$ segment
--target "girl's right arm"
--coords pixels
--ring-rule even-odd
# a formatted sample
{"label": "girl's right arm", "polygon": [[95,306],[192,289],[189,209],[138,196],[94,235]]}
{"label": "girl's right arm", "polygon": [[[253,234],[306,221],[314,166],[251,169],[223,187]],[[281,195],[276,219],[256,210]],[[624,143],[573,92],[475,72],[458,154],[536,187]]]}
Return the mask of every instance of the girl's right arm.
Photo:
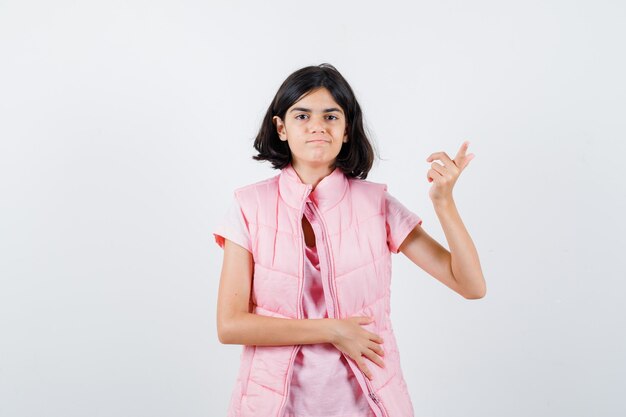
{"label": "girl's right arm", "polygon": [[331,343],[355,360],[363,371],[369,376],[369,372],[362,357],[366,357],[380,366],[384,366],[381,357],[384,353],[380,345],[384,342],[379,336],[364,329],[361,325],[372,321],[366,317],[352,317],[345,319],[292,319],[263,316],[251,313],[250,307],[251,283],[253,275],[254,262],[251,252],[225,238],[224,247],[224,255],[219,288],[217,308],[217,328],[219,341],[224,344],[263,345],[269,346],[324,343]]}
{"label": "girl's right arm", "polygon": [[218,337],[221,343],[228,344],[257,345],[287,345],[321,343],[330,342],[333,338],[328,323],[329,319],[291,319],[262,316],[250,312],[250,297],[254,263],[251,252],[225,238],[224,247],[224,257],[220,280],[217,309],[217,323]]}

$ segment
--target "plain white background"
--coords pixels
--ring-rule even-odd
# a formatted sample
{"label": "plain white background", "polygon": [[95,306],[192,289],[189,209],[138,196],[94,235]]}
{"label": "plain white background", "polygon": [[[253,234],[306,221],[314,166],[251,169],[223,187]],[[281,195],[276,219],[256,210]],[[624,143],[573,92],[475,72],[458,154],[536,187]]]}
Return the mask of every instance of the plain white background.
{"label": "plain white background", "polygon": [[465,300],[400,255],[394,255],[392,314],[404,372],[417,417],[623,416],[625,376],[625,190],[626,64],[624,49],[626,8],[621,1],[440,1],[436,2],[286,1],[257,2],[169,1],[0,1],[0,13],[0,416],[15,417],[224,416],[237,371],[241,346],[219,344],[216,332],[216,303],[222,255],[210,232],[227,208],[234,188],[278,174],[269,165],[252,161],[252,143],[264,113],[282,81],[297,68],[329,61],[349,80],[362,106],[367,127],[382,157],[367,179],[388,184],[390,192],[422,218],[424,230],[448,247],[428,194],[427,155],[442,150],[453,156],[464,139],[476,155],[455,186],[453,198],[478,249],[489,292],[482,300]]}

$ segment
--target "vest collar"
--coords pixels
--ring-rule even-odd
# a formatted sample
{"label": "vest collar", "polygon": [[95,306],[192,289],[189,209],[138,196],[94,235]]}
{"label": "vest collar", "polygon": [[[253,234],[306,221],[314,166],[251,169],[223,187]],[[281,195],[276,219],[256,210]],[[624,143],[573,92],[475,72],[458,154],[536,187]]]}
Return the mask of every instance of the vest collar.
{"label": "vest collar", "polygon": [[279,175],[279,192],[284,201],[290,206],[297,209],[301,209],[305,201],[310,200],[323,212],[333,207],[340,202],[348,188],[348,179],[339,167],[335,168],[334,171],[322,179],[312,192],[312,185],[303,183],[296,172],[291,163],[282,169]]}

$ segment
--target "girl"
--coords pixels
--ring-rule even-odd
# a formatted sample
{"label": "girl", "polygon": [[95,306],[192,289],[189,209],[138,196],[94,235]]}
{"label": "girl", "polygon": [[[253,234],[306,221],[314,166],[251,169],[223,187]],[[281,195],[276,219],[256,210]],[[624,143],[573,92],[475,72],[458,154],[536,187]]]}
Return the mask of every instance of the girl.
{"label": "girl", "polygon": [[217,327],[220,343],[243,345],[240,368],[228,411],[228,417],[413,417],[413,408],[400,366],[400,358],[390,319],[391,253],[401,252],[419,267],[465,298],[482,298],[487,290],[476,250],[452,200],[452,187],[474,154],[466,155],[468,141],[463,144],[453,161],[444,151],[431,154],[426,161],[432,163],[426,178],[433,183],[429,194],[451,248],[449,252],[422,229],[422,220],[387,192],[386,185],[365,180],[374,160],[374,151],[363,127],[361,109],[348,83],[331,64],[305,67],[291,74],[282,84],[267,111],[254,145],[258,153],[253,159],[271,162],[279,175],[236,189],[230,210],[213,233],[224,253],[218,296]]}

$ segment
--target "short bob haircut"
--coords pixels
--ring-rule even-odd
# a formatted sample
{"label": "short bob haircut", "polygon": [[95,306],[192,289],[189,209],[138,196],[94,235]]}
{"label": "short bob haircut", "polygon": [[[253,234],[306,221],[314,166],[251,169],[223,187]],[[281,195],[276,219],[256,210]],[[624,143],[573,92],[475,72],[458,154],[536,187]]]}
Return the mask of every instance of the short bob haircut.
{"label": "short bob haircut", "polygon": [[287,166],[292,160],[291,154],[288,143],[280,140],[275,126],[273,122],[273,117],[278,116],[283,120],[288,109],[305,95],[321,86],[326,88],[345,113],[348,136],[348,141],[344,143],[335,161],[333,168],[339,167],[346,176],[353,178],[365,179],[372,167],[375,156],[374,150],[364,130],[361,108],[349,84],[333,65],[326,63],[315,66],[307,66],[292,73],[281,85],[267,111],[254,143],[254,148],[259,152],[252,159],[259,161],[269,160],[275,169],[281,169]]}

